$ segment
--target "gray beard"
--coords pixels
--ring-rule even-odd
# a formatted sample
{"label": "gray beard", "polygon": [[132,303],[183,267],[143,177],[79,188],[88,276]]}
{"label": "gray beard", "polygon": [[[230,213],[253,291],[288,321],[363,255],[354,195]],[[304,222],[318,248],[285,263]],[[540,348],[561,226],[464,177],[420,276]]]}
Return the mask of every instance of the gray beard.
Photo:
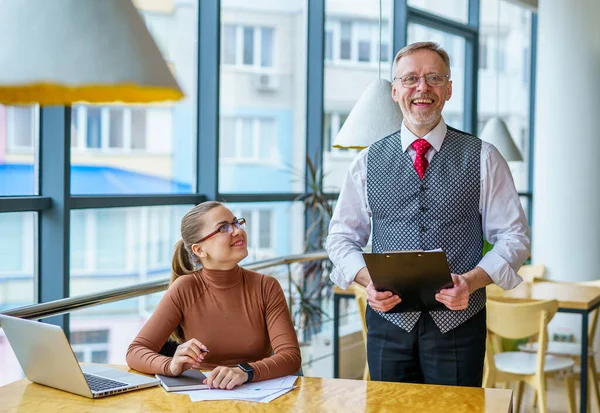
{"label": "gray beard", "polygon": [[432,128],[436,125],[439,118],[439,114],[434,111],[427,115],[423,116],[415,116],[410,112],[406,113],[406,117],[410,123],[415,127],[420,129],[425,128]]}

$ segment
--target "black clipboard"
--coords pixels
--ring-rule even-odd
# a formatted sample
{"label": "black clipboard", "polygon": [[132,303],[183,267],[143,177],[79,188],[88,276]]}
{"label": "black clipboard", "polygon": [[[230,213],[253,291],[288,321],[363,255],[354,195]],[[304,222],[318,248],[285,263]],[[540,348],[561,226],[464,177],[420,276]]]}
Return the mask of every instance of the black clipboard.
{"label": "black clipboard", "polygon": [[452,287],[453,283],[450,272],[445,252],[441,251],[400,251],[384,253],[362,253],[375,288],[380,291],[392,291],[401,297],[403,301],[388,312],[401,312],[446,309],[447,307],[435,299],[435,294],[444,288]]}

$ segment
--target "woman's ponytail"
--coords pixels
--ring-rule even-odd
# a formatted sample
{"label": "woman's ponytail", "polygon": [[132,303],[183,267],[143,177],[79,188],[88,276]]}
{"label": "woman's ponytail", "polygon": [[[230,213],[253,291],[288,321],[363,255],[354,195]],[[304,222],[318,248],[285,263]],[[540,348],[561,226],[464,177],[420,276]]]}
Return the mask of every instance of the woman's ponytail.
{"label": "woman's ponytail", "polygon": [[170,283],[171,284],[180,276],[185,275],[191,273],[195,271],[195,266],[190,258],[189,253],[185,247],[183,240],[179,240],[175,245],[175,248],[172,260],[171,274],[171,278]]}

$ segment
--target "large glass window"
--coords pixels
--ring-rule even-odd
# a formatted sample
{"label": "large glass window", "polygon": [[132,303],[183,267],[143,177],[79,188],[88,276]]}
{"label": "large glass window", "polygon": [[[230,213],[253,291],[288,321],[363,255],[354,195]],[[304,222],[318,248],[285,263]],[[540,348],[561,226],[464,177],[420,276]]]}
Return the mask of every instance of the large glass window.
{"label": "large glass window", "polygon": [[170,273],[170,267],[174,244],[180,237],[180,223],[182,217],[192,206],[163,206],[155,207],[96,209],[75,210],[71,212],[70,265],[71,276],[70,291],[72,296],[131,285],[159,278],[167,278]]}
{"label": "large glass window", "polygon": [[195,159],[197,67],[197,1],[173,2],[172,7],[166,7],[158,2],[137,2],[138,10],[144,19],[150,32],[175,76],[186,97],[180,102],[145,106],[123,105],[94,106],[90,105],[74,105],[72,111],[71,192],[78,195],[89,194],[141,194],[164,193],[192,193],[195,189]]}
{"label": "large glass window", "polygon": [[0,386],[7,384],[25,377],[24,373],[21,368],[12,348],[2,329],[0,329],[0,366],[2,373],[0,376]]}
{"label": "large glass window", "polygon": [[247,162],[273,163],[278,165],[280,161],[276,158],[279,156],[277,133],[276,120],[272,118],[247,117],[221,117],[221,134],[223,138],[220,142],[220,148],[221,158],[225,161],[242,163]]}
{"label": "large glass window", "polygon": [[35,160],[38,137],[38,106],[8,106],[0,105],[0,196],[29,195],[37,194],[35,171]]}
{"label": "large glass window", "polygon": [[408,5],[411,7],[423,10],[430,13],[435,14],[448,19],[455,20],[462,23],[468,23],[468,0],[408,0]]}
{"label": "large glass window", "polygon": [[249,255],[243,262],[248,263],[293,254],[299,254],[303,252],[304,227],[304,220],[302,204],[298,202],[289,203],[285,202],[253,202],[251,203],[229,203],[225,205],[232,210],[235,216],[245,218],[247,222],[246,227]]}
{"label": "large glass window", "polygon": [[451,126],[460,130],[464,130],[464,105],[465,65],[465,39],[461,37],[430,28],[417,24],[409,23],[408,28],[408,44],[419,41],[430,41],[437,42],[449,55],[450,59],[452,87],[452,97],[446,103],[442,114],[446,123]]}
{"label": "large glass window", "polygon": [[[391,35],[392,1],[386,0],[382,1],[382,21],[381,44],[379,44],[379,0],[363,0],[359,2],[350,2],[342,0],[327,0],[325,4],[326,9],[325,24],[325,62],[323,132],[323,181],[326,192],[334,192],[339,190],[350,162],[359,151],[352,149],[342,149],[332,148],[335,138],[353,107],[369,84],[378,79],[378,69],[379,57],[381,58],[381,76],[386,79],[391,79],[391,64],[393,57],[391,47]],[[377,56],[380,50],[381,56]]]}
{"label": "large glass window", "polygon": [[515,143],[520,150],[524,161],[509,163],[517,189],[522,192],[530,191],[528,174],[529,162],[530,103],[531,37],[531,11],[506,1],[490,0],[481,0],[480,7],[480,43],[486,46],[480,47],[478,79],[479,83],[478,110],[478,127],[477,134],[481,132],[487,121],[493,117],[498,116],[505,121]]}
{"label": "large glass window", "polygon": [[242,8],[239,2],[224,0],[221,4],[221,32],[219,193],[285,193],[302,191],[304,185],[297,177],[297,171],[304,171],[306,92],[306,12],[307,2],[298,0],[273,3],[261,1],[245,4]]}
{"label": "large glass window", "polygon": [[148,295],[97,306],[82,310],[75,311],[70,314],[70,343],[77,358],[80,362],[104,363],[126,365],[126,354],[128,347],[152,313],[165,292],[160,292]]}
{"label": "large glass window", "polygon": [[[35,270],[36,242],[35,221],[38,213],[32,212],[16,212],[14,213],[0,213],[0,312],[11,309],[34,304],[35,300],[35,280],[34,276]],[[7,384],[24,376],[11,347],[1,328],[0,330],[0,386]]]}
{"label": "large glass window", "polygon": [[[261,68],[269,68],[273,67],[274,57],[275,53],[274,46],[274,35],[275,31],[273,27],[265,26],[261,26],[230,24],[222,24],[222,48],[221,52],[222,60],[223,65],[234,65]],[[265,22],[265,25],[270,23]]]}
{"label": "large glass window", "polygon": [[[376,65],[379,60],[378,52],[379,34],[378,32],[379,28],[378,20],[362,20],[358,15],[356,20],[348,20],[348,16],[342,17],[336,17],[334,13],[331,18],[327,18],[325,29],[325,57],[326,61],[332,61],[339,64],[343,62],[356,64],[365,63]],[[382,23],[382,34],[387,34],[382,38],[381,49],[381,58],[382,62],[386,62],[390,60],[389,51],[389,47],[390,41],[387,35],[389,31],[387,21]]]}
{"label": "large glass window", "polygon": [[34,267],[36,247],[35,227],[34,222],[37,214],[33,212],[18,212],[14,213],[0,213],[0,270],[0,311],[32,304],[34,303]]}

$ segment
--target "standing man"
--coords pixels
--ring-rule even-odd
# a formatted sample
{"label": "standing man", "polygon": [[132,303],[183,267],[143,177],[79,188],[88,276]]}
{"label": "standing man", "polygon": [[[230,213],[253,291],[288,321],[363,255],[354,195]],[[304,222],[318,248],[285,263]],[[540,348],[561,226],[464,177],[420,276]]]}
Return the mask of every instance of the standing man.
{"label": "standing man", "polygon": [[[349,167],[329,228],[327,251],[335,266],[331,279],[343,289],[353,281],[366,286],[368,302],[366,317],[368,326],[367,355],[372,380],[470,386],[481,386],[486,337],[485,286],[492,282],[505,289],[512,289],[522,281],[516,272],[529,255],[528,225],[508,165],[495,147],[475,137],[446,125],[440,113],[452,94],[449,56],[437,43],[419,42],[404,47],[395,57],[393,67],[392,99],[400,105],[404,120],[401,130],[376,142],[359,154]],[[389,312],[402,298],[388,291],[378,292],[374,287],[362,256],[362,248],[366,245],[371,234],[374,253],[395,250],[430,250],[440,248],[446,252],[454,283],[453,287],[441,291],[434,297],[448,308],[440,311],[395,313]],[[482,258],[483,238],[494,244],[493,249]]]}

